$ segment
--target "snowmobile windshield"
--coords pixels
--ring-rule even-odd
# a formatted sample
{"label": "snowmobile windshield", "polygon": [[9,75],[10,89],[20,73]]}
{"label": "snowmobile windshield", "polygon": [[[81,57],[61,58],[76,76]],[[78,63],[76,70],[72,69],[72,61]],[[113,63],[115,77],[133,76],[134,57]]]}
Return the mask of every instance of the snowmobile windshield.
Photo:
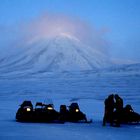
{"label": "snowmobile windshield", "polygon": [[36,109],[42,109],[43,105],[41,102],[37,102],[35,108]]}
{"label": "snowmobile windshield", "polygon": [[24,101],[21,105],[22,108],[27,107],[25,106],[33,107],[32,103],[30,102],[32,101]]}

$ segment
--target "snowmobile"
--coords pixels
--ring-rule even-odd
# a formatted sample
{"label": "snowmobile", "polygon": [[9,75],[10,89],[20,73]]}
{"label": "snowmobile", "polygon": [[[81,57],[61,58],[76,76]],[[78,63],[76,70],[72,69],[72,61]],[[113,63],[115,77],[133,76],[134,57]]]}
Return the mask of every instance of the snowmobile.
{"label": "snowmobile", "polygon": [[43,121],[44,120],[43,117],[44,117],[43,114],[43,104],[41,102],[37,102],[35,106],[34,115],[34,121]]}
{"label": "snowmobile", "polygon": [[126,105],[123,110],[123,112],[121,116],[123,116],[121,118],[121,122],[124,123],[139,123],[140,121],[140,114],[139,114],[135,112],[134,111],[132,107],[130,106],[132,105]]}
{"label": "snowmobile", "polygon": [[82,122],[89,123],[93,122],[90,120],[88,121],[85,114],[84,113],[80,111],[78,103],[72,103],[69,107],[69,109],[67,109],[65,105],[61,105],[60,108],[60,119],[66,122],[66,121],[71,122]]}
{"label": "snowmobile", "polygon": [[40,102],[37,102],[35,108],[34,113],[34,117],[33,118],[35,122],[59,122],[59,114],[54,108],[53,104],[47,104],[47,105]]}
{"label": "snowmobile", "polygon": [[20,106],[20,107],[17,112],[16,115],[16,120],[19,121],[30,121],[34,118],[32,118],[33,114],[33,106],[31,102],[32,101],[24,101]]}

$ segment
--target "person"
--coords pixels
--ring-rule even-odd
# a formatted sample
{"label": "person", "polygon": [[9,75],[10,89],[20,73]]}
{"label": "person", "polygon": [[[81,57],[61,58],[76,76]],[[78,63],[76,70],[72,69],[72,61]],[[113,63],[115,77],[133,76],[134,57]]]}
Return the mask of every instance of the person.
{"label": "person", "polygon": [[123,100],[118,94],[115,94],[114,98],[115,96],[115,102],[116,100],[115,105],[116,110],[122,110],[123,108]]}
{"label": "person", "polygon": [[119,128],[121,121],[121,120],[123,113],[123,99],[117,94],[115,94],[114,98],[115,96],[115,110],[116,108],[115,114],[116,122],[116,126],[118,126]]}
{"label": "person", "polygon": [[103,119],[103,126],[105,126],[107,121],[108,122],[109,122],[112,127],[113,125],[113,115],[115,104],[114,99],[114,95],[112,94],[110,95],[109,95],[107,99],[106,98],[104,102],[105,106],[105,111]]}

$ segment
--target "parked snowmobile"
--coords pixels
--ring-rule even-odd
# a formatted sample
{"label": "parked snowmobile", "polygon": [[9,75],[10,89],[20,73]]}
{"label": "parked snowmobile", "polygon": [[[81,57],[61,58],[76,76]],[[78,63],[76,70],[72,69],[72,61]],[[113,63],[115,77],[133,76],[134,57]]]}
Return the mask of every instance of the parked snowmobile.
{"label": "parked snowmobile", "polygon": [[44,120],[43,117],[44,117],[43,114],[43,104],[41,102],[37,102],[35,106],[34,115],[34,121],[43,121]]}
{"label": "parked snowmobile", "polygon": [[37,122],[52,122],[60,120],[59,119],[59,113],[54,109],[53,104],[48,104],[48,105],[40,103],[36,103],[36,105],[34,113],[34,120]]}
{"label": "parked snowmobile", "polygon": [[60,108],[60,119],[64,120],[62,121],[77,122],[84,122],[88,123],[92,121],[87,121],[86,115],[80,111],[79,106],[77,103],[72,103],[69,107],[69,109],[67,109],[65,105],[61,105]]}
{"label": "parked snowmobile", "polygon": [[47,121],[57,121],[59,118],[59,113],[54,109],[53,104],[47,104],[49,105],[44,105],[43,110],[43,114],[46,122]]}
{"label": "parked snowmobile", "polygon": [[85,120],[83,121],[87,122],[87,119],[85,114],[81,112],[77,103],[72,103],[69,107],[69,117],[70,121],[75,122],[82,120]]}
{"label": "parked snowmobile", "polygon": [[32,119],[33,113],[33,106],[31,102],[32,101],[24,101],[20,106],[20,107],[17,112],[16,115],[17,122],[18,121],[32,121],[33,117]]}
{"label": "parked snowmobile", "polygon": [[140,114],[139,114],[135,112],[134,111],[132,107],[130,106],[132,105],[126,105],[123,110],[121,122],[124,123],[136,123],[140,122]]}

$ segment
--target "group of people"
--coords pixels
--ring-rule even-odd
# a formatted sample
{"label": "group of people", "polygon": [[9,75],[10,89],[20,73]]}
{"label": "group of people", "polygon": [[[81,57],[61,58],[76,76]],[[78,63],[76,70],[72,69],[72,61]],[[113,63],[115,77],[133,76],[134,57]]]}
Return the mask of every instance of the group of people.
{"label": "group of people", "polygon": [[106,98],[104,102],[105,106],[105,111],[103,119],[103,126],[105,126],[107,122],[110,123],[111,126],[115,125],[114,124],[114,122],[116,126],[120,126],[121,120],[121,115],[123,111],[123,99],[117,94],[113,95],[115,94],[112,94],[110,95]]}

